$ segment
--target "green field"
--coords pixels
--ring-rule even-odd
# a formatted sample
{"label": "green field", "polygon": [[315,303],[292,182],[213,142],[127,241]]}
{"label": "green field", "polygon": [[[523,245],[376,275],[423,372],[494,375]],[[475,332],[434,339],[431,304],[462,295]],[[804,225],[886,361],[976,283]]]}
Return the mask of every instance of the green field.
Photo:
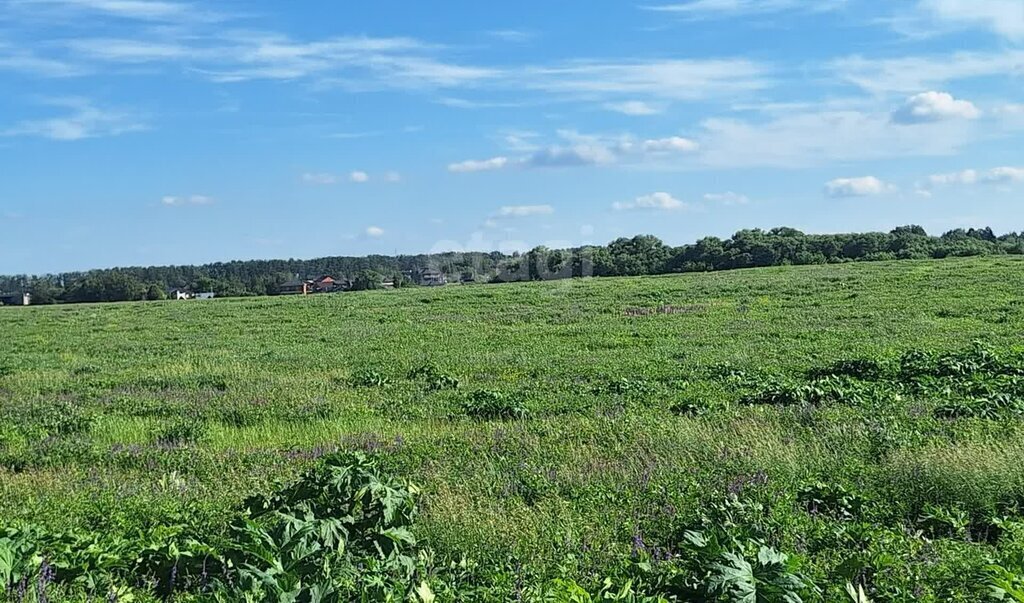
{"label": "green field", "polygon": [[[409,480],[418,486],[415,585],[427,584],[440,600],[536,600],[569,601],[646,599],[745,601],[736,587],[708,588],[726,559],[744,558],[759,578],[789,572],[803,601],[847,601],[846,585],[862,585],[873,601],[1011,600],[1024,572],[1024,430],[1018,417],[1024,404],[1024,260],[1004,257],[757,269],[643,278],[609,278],[292,297],[15,308],[0,308],[0,525],[55,534],[96,535],[97,550],[118,537],[133,542],[222,537],[246,497],[279,489],[331,451],[367,451],[387,479]],[[39,556],[58,567],[49,599],[100,600],[115,589],[123,600],[161,590],[159,574],[141,581],[129,555],[108,565],[82,554],[77,567],[43,546]],[[205,584],[181,572],[178,600],[204,600]],[[765,578],[756,601],[787,601]],[[784,564],[756,560],[763,546],[790,556]],[[721,551],[692,543],[694,531],[720,544]],[[852,370],[826,370],[840,360],[857,360]],[[159,526],[180,526],[175,534],[161,536]]]}

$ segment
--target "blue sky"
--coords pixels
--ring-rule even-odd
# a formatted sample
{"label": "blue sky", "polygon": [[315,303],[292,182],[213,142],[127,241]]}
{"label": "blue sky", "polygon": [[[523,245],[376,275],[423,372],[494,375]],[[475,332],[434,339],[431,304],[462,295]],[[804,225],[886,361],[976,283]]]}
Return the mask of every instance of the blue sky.
{"label": "blue sky", "polygon": [[638,0],[528,0],[512,3],[462,1],[276,2],[145,0],[0,0],[0,273],[49,272],[121,265],[178,264],[237,259],[569,246],[649,232],[677,245],[710,234],[726,237],[739,228],[787,225],[813,232],[878,230],[915,222],[936,233],[953,227],[990,225],[999,232],[1024,229],[1024,1],[1019,0]]}

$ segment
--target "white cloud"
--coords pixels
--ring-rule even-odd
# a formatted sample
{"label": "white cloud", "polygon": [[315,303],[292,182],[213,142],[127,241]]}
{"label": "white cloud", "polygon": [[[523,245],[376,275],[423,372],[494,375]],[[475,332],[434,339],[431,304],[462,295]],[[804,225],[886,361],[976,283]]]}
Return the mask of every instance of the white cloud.
{"label": "white cloud", "polygon": [[385,231],[381,228],[377,226],[370,226],[365,229],[365,234],[370,237],[378,238],[384,235]]}
{"label": "white cloud", "polygon": [[1009,116],[1013,117],[1018,116],[1024,116],[1024,104],[1007,103],[995,108],[994,113],[1001,116]]}
{"label": "white cloud", "polygon": [[1024,182],[1024,168],[1020,167],[998,167],[989,171],[985,176],[986,182],[999,183],[1015,183]]}
{"label": "white cloud", "polygon": [[745,195],[730,191],[722,193],[709,193],[704,195],[703,198],[705,201],[727,205],[741,205],[746,204],[751,200]]}
{"label": "white cloud", "polygon": [[848,178],[839,178],[826,183],[825,187],[825,191],[828,196],[835,198],[854,197],[875,196],[894,190],[893,186],[886,183],[873,176],[864,176],[866,177]]}
{"label": "white cloud", "polygon": [[920,0],[918,7],[933,18],[946,23],[953,27],[973,26],[988,29],[1004,37],[1015,40],[1024,39],[1024,4],[1019,0]]}
{"label": "white cloud", "polygon": [[612,163],[617,159],[613,151],[599,142],[581,140],[574,144],[566,146],[560,145],[554,145],[535,152],[520,162],[523,166],[534,168],[553,167],[570,167],[607,164]]}
{"label": "white cloud", "polygon": [[744,59],[711,59],[707,60],[679,60],[612,62],[577,61],[563,65],[532,67],[511,73],[506,82],[515,84],[512,89],[523,88],[542,91],[550,95],[568,96],[572,98],[643,97],[665,100],[699,100],[754,91],[767,87],[769,67]]}
{"label": "white cloud", "polygon": [[502,29],[500,30],[492,30],[485,33],[489,36],[502,41],[513,43],[524,43],[532,40],[537,36],[534,32],[516,29]]}
{"label": "white cloud", "polygon": [[794,10],[813,12],[821,12],[835,10],[845,5],[847,0],[818,0],[811,2],[804,0],[691,0],[687,2],[670,4],[642,6],[647,10],[674,14],[692,19],[703,18],[727,17]]}
{"label": "white cloud", "polygon": [[952,119],[963,119],[970,120],[977,119],[981,114],[980,110],[970,101],[956,99],[950,94],[943,92],[929,91],[912,96],[898,109],[892,113],[893,122],[901,124],[914,124],[935,122]]}
{"label": "white cloud", "polygon": [[504,168],[510,162],[507,157],[500,156],[484,160],[468,160],[456,163],[449,164],[448,171],[455,173],[466,173],[484,171],[496,170]]}
{"label": "white cloud", "polygon": [[699,159],[706,165],[721,167],[774,166],[795,168],[826,164],[837,161],[854,161],[954,154],[976,137],[977,122],[960,120],[919,124],[912,128],[903,128],[893,124],[889,112],[841,111],[815,111],[786,113],[767,120],[711,119],[703,121],[704,134],[698,137],[702,150]]}
{"label": "white cloud", "polygon": [[957,185],[992,184],[1007,184],[1024,182],[1024,167],[1001,166],[982,172],[972,169],[968,169],[957,172],[934,174],[928,177],[927,182],[929,187]]}
{"label": "white cloud", "polygon": [[366,172],[362,171],[352,171],[349,175],[349,181],[355,183],[364,183],[369,181],[370,177]]}
{"label": "white cloud", "polygon": [[146,126],[138,117],[125,112],[97,108],[86,99],[69,98],[71,99],[54,99],[45,103],[53,106],[64,107],[71,110],[70,114],[60,117],[22,121],[6,131],[0,131],[1,136],[36,136],[63,141],[71,141],[104,136],[113,136],[146,129]]}
{"label": "white cloud", "polygon": [[308,172],[301,175],[302,181],[309,184],[326,185],[337,183],[337,178],[334,174],[326,173],[316,173]]}
{"label": "white cloud", "polygon": [[194,53],[188,47],[175,43],[164,43],[140,40],[96,38],[70,40],[65,44],[74,56],[112,62],[135,63],[143,63],[191,57]]}
{"label": "white cloud", "polygon": [[0,71],[13,71],[39,77],[60,78],[78,76],[88,73],[88,69],[66,60],[39,56],[34,51],[24,48],[15,47],[0,41]]}
{"label": "white cloud", "polygon": [[930,185],[935,186],[957,184],[973,184],[977,182],[979,176],[977,170],[969,169],[958,172],[931,175],[928,179]]}
{"label": "white cloud", "polygon": [[209,205],[215,202],[213,198],[203,195],[193,195],[189,196],[165,196],[161,198],[161,203],[166,206],[190,206]]}
{"label": "white cloud", "polygon": [[630,202],[615,202],[612,207],[617,210],[625,210],[644,209],[674,211],[681,210],[690,208],[687,204],[677,199],[668,193],[662,192],[656,192],[649,195],[641,196]]}
{"label": "white cloud", "polygon": [[694,141],[684,138],[676,136],[667,138],[647,140],[643,142],[642,148],[645,152],[652,153],[659,153],[676,152],[685,153],[694,152],[699,149],[699,144]]}
{"label": "white cloud", "polygon": [[[184,17],[194,12],[193,7],[189,4],[158,0],[29,0],[21,3],[27,6],[40,5],[39,10],[49,10],[53,8],[75,9],[91,11],[105,14],[116,17],[141,20],[166,20]],[[47,5],[51,8],[42,8]]]}
{"label": "white cloud", "polygon": [[520,137],[515,137],[514,142],[517,147],[531,151],[527,155],[516,158],[501,157],[480,161],[471,160],[448,165],[448,170],[454,172],[471,172],[515,167],[527,169],[579,167],[610,165],[625,162],[641,162],[656,159],[663,159],[666,155],[674,153],[691,153],[699,150],[699,144],[692,140],[676,136],[638,141],[630,136],[611,137],[581,134],[572,130],[560,130],[556,133],[561,142],[542,146],[527,141]]}
{"label": "white cloud", "polygon": [[498,212],[498,216],[503,217],[525,217],[539,215],[548,215],[554,213],[554,208],[549,205],[523,205],[521,206],[502,206]]}
{"label": "white cloud", "polygon": [[647,102],[634,100],[608,103],[603,105],[605,109],[631,116],[648,116],[660,114],[664,112],[664,106],[660,105],[653,105]]}
{"label": "white cloud", "polygon": [[833,73],[843,80],[874,94],[897,93],[914,93],[924,90],[935,89],[953,81],[984,77],[1004,77],[1015,72],[1020,72],[1024,63],[1024,50],[1002,50],[990,52],[959,52],[943,55],[914,56],[884,59],[870,59],[859,56],[847,57],[830,62],[826,67],[829,73]]}

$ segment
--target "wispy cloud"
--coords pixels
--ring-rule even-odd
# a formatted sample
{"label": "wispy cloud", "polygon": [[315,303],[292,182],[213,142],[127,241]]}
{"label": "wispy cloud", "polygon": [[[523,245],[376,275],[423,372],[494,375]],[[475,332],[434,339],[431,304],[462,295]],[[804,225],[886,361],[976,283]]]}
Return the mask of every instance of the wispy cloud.
{"label": "wispy cloud", "polygon": [[702,124],[705,131],[698,138],[702,146],[700,160],[706,165],[718,167],[740,167],[763,166],[799,168],[835,162],[945,155],[952,155],[977,138],[978,123],[967,120],[951,120],[918,124],[913,127],[904,127],[894,123],[889,111],[799,111],[775,116],[767,120],[747,120],[720,118],[707,119]]}
{"label": "wispy cloud", "polygon": [[370,177],[368,173],[364,171],[360,171],[352,171],[349,175],[349,181],[355,183],[365,183],[369,181]]}
{"label": "wispy cloud", "polygon": [[787,11],[818,12],[833,11],[846,5],[846,0],[818,0],[811,2],[804,0],[692,0],[687,2],[641,6],[645,10],[672,14],[691,19],[704,19],[754,15]]}
{"label": "wispy cloud", "polygon": [[657,115],[663,113],[665,109],[664,105],[655,105],[643,101],[631,100],[627,101],[607,103],[602,106],[608,110],[632,116],[646,116]]}
{"label": "wispy cloud", "polygon": [[369,226],[364,231],[366,235],[372,238],[377,238],[382,237],[385,233],[384,229],[377,226]]}
{"label": "wispy cloud", "polygon": [[734,205],[746,205],[750,200],[748,196],[730,191],[722,193],[708,193],[702,196],[704,200],[710,202],[729,206]]}
{"label": "wispy cloud", "polygon": [[540,215],[549,215],[554,213],[554,208],[550,205],[522,205],[518,206],[502,206],[496,214],[500,217],[526,217]]}
{"label": "wispy cloud", "polygon": [[0,133],[4,136],[35,136],[64,141],[72,141],[95,137],[114,136],[130,132],[145,130],[148,126],[136,115],[118,110],[100,109],[87,100],[78,98],[50,99],[46,104],[67,109],[69,113],[59,117],[25,120]]}
{"label": "wispy cloud", "polygon": [[61,78],[79,76],[87,74],[90,70],[71,61],[40,56],[33,51],[25,48],[18,48],[0,41],[0,71],[9,71],[21,73],[36,77]]}
{"label": "wispy cloud", "polygon": [[1024,40],[1024,4],[1018,0],[919,0],[917,7],[924,15],[948,27],[955,28],[975,27],[989,30],[1000,36],[1013,40]]}
{"label": "wispy cloud", "polygon": [[302,181],[308,184],[325,185],[335,184],[338,179],[334,174],[321,172],[308,172],[301,175]]}
{"label": "wispy cloud", "polygon": [[161,204],[165,206],[175,207],[182,206],[194,206],[209,205],[214,203],[214,199],[208,196],[202,195],[191,195],[189,196],[165,196],[161,198]]}
{"label": "wispy cloud", "polygon": [[455,173],[466,173],[496,170],[504,168],[509,163],[509,159],[503,156],[499,156],[483,160],[468,160],[455,163],[449,164],[448,171]]}
{"label": "wispy cloud", "polygon": [[1009,49],[991,52],[959,52],[950,54],[876,59],[859,56],[850,56],[830,62],[826,67],[830,73],[836,74],[838,78],[873,94],[900,93],[917,93],[923,90],[941,89],[945,84],[961,80],[984,77],[1001,76],[1024,72],[1024,51]]}
{"label": "wispy cloud", "polygon": [[178,2],[167,0],[9,0],[7,5],[10,9],[29,14],[38,19],[42,15],[65,18],[69,15],[84,14],[96,14],[114,18],[150,22],[155,22],[220,21],[223,16],[203,8],[201,4],[188,2]]}
{"label": "wispy cloud", "polygon": [[612,137],[581,134],[572,130],[561,130],[556,133],[560,142],[547,145],[529,145],[529,155],[513,158],[501,156],[485,160],[471,160],[450,164],[448,170],[454,172],[468,172],[516,168],[528,169],[543,168],[563,168],[607,165],[655,160],[662,160],[669,156],[690,154],[699,150],[700,145],[695,141],[677,136],[655,139],[639,140],[631,136]]}
{"label": "wispy cloud", "polygon": [[500,29],[486,32],[489,37],[506,42],[513,43],[525,43],[534,39],[538,36],[535,32],[521,29]]}
{"label": "wispy cloud", "polygon": [[518,75],[522,87],[573,98],[642,97],[664,100],[691,101],[750,92],[770,86],[768,78],[771,68],[748,59],[709,59],[705,60],[661,60],[612,62],[578,61],[562,65],[528,68]]}

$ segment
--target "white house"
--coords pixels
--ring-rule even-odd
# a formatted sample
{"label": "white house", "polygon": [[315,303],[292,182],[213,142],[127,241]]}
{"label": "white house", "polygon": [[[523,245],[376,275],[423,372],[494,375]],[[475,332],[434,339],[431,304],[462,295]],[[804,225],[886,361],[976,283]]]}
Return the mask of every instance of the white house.
{"label": "white house", "polygon": [[202,292],[200,293],[196,293],[194,297],[195,299],[204,300],[215,299],[215,292]]}

